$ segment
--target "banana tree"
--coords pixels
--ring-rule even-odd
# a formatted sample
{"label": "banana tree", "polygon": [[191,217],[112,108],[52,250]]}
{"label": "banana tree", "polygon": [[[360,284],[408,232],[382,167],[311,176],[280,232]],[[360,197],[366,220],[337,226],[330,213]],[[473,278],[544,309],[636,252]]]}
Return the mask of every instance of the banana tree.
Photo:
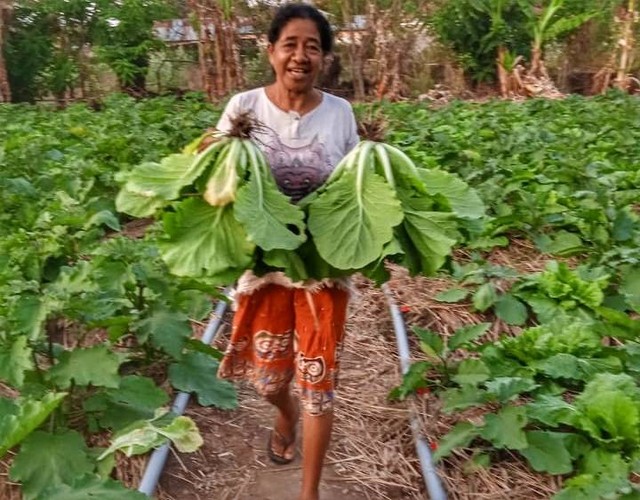
{"label": "banana tree", "polygon": [[488,15],[490,19],[490,27],[489,31],[481,41],[484,49],[488,51],[495,50],[496,54],[497,73],[498,77],[501,95],[505,98],[509,93],[509,76],[506,66],[509,53],[507,42],[508,25],[505,18],[506,11],[513,4],[513,0],[471,0],[469,3],[476,11]]}
{"label": "banana tree", "polygon": [[596,12],[584,12],[579,14],[560,16],[566,0],[553,0],[542,2],[535,0],[518,0],[519,5],[528,20],[528,26],[532,40],[530,75],[538,77],[547,75],[543,60],[543,49],[545,44],[563,35],[575,30],[597,14]]}
{"label": "banana tree", "polygon": [[636,0],[628,0],[627,10],[622,17],[622,35],[618,43],[619,49],[619,54],[616,74],[616,78],[614,83],[616,87],[622,90],[627,90],[629,86],[629,72],[631,64],[631,57],[635,41],[634,38],[634,26],[638,21],[638,13],[636,10]]}

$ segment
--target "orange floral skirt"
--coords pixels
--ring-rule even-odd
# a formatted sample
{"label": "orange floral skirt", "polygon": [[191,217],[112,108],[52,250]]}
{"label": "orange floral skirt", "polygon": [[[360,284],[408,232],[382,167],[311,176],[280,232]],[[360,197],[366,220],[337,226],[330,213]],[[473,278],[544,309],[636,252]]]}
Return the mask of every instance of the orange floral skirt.
{"label": "orange floral skirt", "polygon": [[264,396],[277,393],[289,384],[294,376],[299,392],[302,409],[310,415],[321,415],[332,409],[343,340],[349,292],[339,287],[324,286],[314,291],[302,288],[291,288],[276,284],[269,284],[248,294],[238,296],[230,341],[218,371],[219,378],[244,379],[252,382],[258,393]]}

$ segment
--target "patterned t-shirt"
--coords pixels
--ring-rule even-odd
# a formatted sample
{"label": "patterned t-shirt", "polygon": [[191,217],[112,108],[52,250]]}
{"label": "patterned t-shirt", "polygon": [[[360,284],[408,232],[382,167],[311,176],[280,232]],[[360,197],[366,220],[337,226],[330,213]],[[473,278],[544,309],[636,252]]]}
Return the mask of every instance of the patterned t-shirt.
{"label": "patterned t-shirt", "polygon": [[322,185],[338,162],[358,143],[357,127],[351,106],[346,100],[323,92],[321,103],[311,111],[302,116],[294,111],[286,112],[275,105],[267,96],[264,88],[258,88],[232,96],[215,128],[227,133],[231,127],[230,118],[242,112],[251,111],[263,127],[253,133],[255,141],[265,154],[279,188],[295,202],[299,200]]}

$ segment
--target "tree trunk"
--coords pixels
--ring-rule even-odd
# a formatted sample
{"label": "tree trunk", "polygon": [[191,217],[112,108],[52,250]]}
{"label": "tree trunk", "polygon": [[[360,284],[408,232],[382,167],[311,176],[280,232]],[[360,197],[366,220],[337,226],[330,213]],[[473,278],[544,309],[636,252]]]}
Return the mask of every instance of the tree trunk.
{"label": "tree trunk", "polygon": [[498,46],[497,68],[498,78],[500,89],[500,93],[502,97],[508,97],[509,93],[509,76],[504,66],[506,53],[507,49],[503,46]]}
{"label": "tree trunk", "polygon": [[534,76],[540,76],[542,64],[541,63],[542,58],[541,51],[540,47],[534,45],[532,48],[532,57],[530,70],[530,74]]}
{"label": "tree trunk", "polygon": [[634,45],[634,25],[637,21],[635,7],[635,0],[629,0],[627,10],[624,16],[623,23],[622,36],[619,42],[620,48],[620,53],[614,86],[624,91],[628,90],[629,84],[628,72],[629,74],[631,56]]}
{"label": "tree trunk", "polygon": [[363,101],[366,96],[363,71],[363,50],[364,40],[358,40],[354,27],[352,25],[353,15],[348,8],[348,2],[344,1],[341,3],[342,15],[345,25],[350,31],[350,40],[348,50],[355,101]]}
{"label": "tree trunk", "polygon": [[4,55],[4,48],[5,44],[7,27],[9,23],[11,8],[8,0],[0,0],[0,102],[11,102],[11,93],[8,78],[7,70]]}

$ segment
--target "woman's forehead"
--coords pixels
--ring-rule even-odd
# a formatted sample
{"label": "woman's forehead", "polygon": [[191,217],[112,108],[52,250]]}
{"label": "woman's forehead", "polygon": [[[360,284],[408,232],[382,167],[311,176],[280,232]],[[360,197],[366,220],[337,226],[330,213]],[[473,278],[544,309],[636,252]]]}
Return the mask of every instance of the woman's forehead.
{"label": "woman's forehead", "polygon": [[283,28],[279,36],[279,40],[298,39],[302,38],[305,39],[312,39],[320,42],[320,34],[317,26],[314,21],[307,19],[301,19],[297,18],[289,21]]}

